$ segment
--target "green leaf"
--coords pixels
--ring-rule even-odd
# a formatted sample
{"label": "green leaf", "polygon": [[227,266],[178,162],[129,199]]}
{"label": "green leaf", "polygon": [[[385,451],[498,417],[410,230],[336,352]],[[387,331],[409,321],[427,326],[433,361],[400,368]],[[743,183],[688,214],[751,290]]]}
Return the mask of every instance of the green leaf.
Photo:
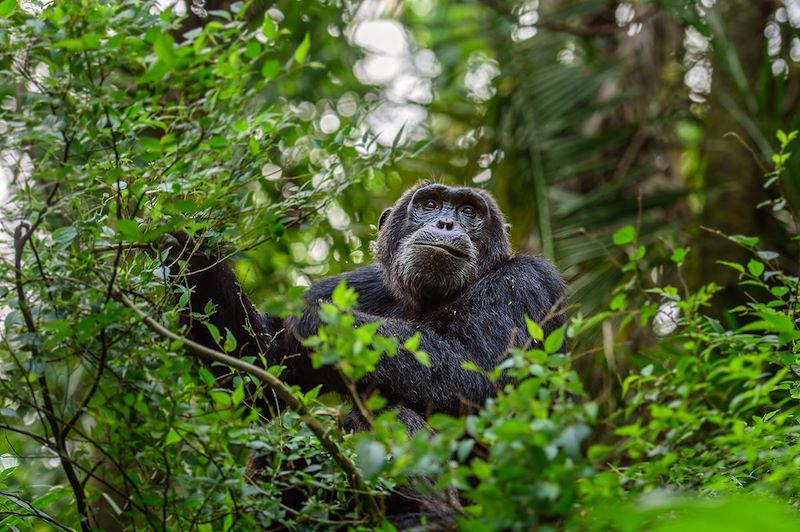
{"label": "green leaf", "polygon": [[740,272],[740,273],[744,273],[745,269],[744,268],[741,264],[736,263],[727,261],[718,260],[717,263],[723,265],[727,266],[736,270]]}
{"label": "green leaf", "polygon": [[226,337],[223,345],[223,349],[227,354],[235,350],[237,346],[237,341],[235,337],[231,331],[226,327],[225,329],[226,333]]}
{"label": "green leaf", "polygon": [[246,46],[244,56],[250,59],[255,59],[261,52],[261,48],[260,44],[256,41],[249,41]]}
{"label": "green leaf", "polygon": [[780,166],[785,164],[789,159],[792,153],[783,153],[777,154],[777,153],[772,155],[771,159],[776,166]]}
{"label": "green leaf", "polygon": [[160,154],[161,149],[161,145],[159,140],[155,138],[151,137],[142,137],[138,138],[139,145],[146,151],[159,152]]}
{"label": "green leaf", "polygon": [[673,252],[671,256],[671,260],[676,263],[679,264],[683,263],[690,249],[691,248],[676,248]]}
{"label": "green leaf", "polygon": [[84,49],[91,50],[95,50],[100,48],[101,40],[101,36],[96,33],[88,33],[81,38]]}
{"label": "green leaf", "polygon": [[116,222],[117,231],[122,240],[137,242],[141,240],[143,236],[143,234],[138,224],[135,220],[127,219],[118,219]]}
{"label": "green leaf", "polygon": [[599,407],[597,403],[593,402],[589,402],[584,404],[584,410],[590,422],[592,423],[596,422],[598,413],[599,411]]}
{"label": "green leaf", "polygon": [[52,238],[57,247],[61,249],[65,249],[77,236],[77,232],[76,228],[71,226],[59,228],[53,231]]}
{"label": "green leaf", "polygon": [[309,51],[310,47],[310,36],[307,32],[304,38],[300,45],[298,46],[293,55],[293,58],[296,63],[303,63]]}
{"label": "green leaf", "polygon": [[279,223],[275,223],[269,227],[269,231],[272,236],[277,237],[283,236],[286,232],[286,228],[283,224]]}
{"label": "green leaf", "polygon": [[524,421],[517,419],[510,419],[503,421],[494,427],[493,431],[498,438],[503,440],[512,441],[525,437],[530,434],[530,425]]}
{"label": "green leaf", "polygon": [[755,237],[740,235],[732,235],[727,238],[745,247],[752,248],[759,244],[759,238]]}
{"label": "green leaf", "polygon": [[226,147],[230,144],[227,138],[221,135],[216,135],[211,138],[209,142],[210,146],[214,148],[219,149]]}
{"label": "green leaf", "polygon": [[478,365],[471,361],[462,361],[461,364],[461,368],[468,371],[478,372],[478,373],[482,372],[482,370]]}
{"label": "green leaf", "polygon": [[266,13],[262,27],[262,32],[268,40],[273,41],[276,39],[278,32],[277,24],[273,18]]}
{"label": "green leaf", "polygon": [[623,292],[615,295],[612,299],[609,304],[609,309],[617,311],[625,311],[627,304],[627,295]]}
{"label": "green leaf", "polygon": [[200,367],[198,371],[201,378],[204,382],[209,388],[213,388],[215,386],[216,382],[215,378],[211,372],[204,367]]}
{"label": "green leaf", "polygon": [[231,401],[234,406],[238,405],[243,401],[245,393],[243,384],[241,384],[235,388],[231,395]]}
{"label": "green leaf", "polygon": [[418,351],[414,351],[414,355],[417,360],[425,367],[430,368],[431,366],[431,362],[429,356],[426,352],[421,350],[416,350]]}
{"label": "green leaf", "polygon": [[4,18],[8,17],[13,14],[16,8],[17,4],[16,0],[3,0],[0,4],[0,17]]}
{"label": "green leaf", "polygon": [[491,470],[486,462],[479,458],[475,458],[470,464],[473,472],[478,479],[483,480],[488,479],[491,475]]}
{"label": "green leaf", "polygon": [[614,448],[612,446],[599,444],[595,444],[588,448],[587,456],[590,460],[595,462],[603,459],[613,452]]}
{"label": "green leaf", "polygon": [[763,272],[764,272],[765,268],[764,264],[758,261],[751,259],[748,263],[747,267],[749,272],[756,277],[760,277]]}
{"label": "green leaf", "polygon": [[347,310],[353,308],[357,302],[357,293],[352,289],[347,287],[345,279],[343,277],[332,293],[331,298],[334,305],[340,310]]}
{"label": "green leaf", "polygon": [[625,245],[634,242],[636,238],[636,231],[634,227],[629,225],[623,227],[616,231],[613,235],[613,240],[614,244],[619,245]]}
{"label": "green leaf", "polygon": [[746,324],[738,330],[744,332],[756,330],[759,331],[766,331],[778,333],[779,345],[783,345],[789,342],[800,339],[800,332],[796,327],[793,318],[781,312],[771,310],[757,311],[754,314],[762,319]]}
{"label": "green leaf", "polygon": [[524,318],[526,323],[526,327],[529,334],[532,340],[539,342],[544,340],[544,332],[542,328],[534,321],[526,315]]}
{"label": "green leaf", "polygon": [[476,440],[470,439],[464,439],[458,443],[456,454],[460,462],[465,462],[474,446]]}
{"label": "green leaf", "polygon": [[216,390],[209,393],[214,401],[215,405],[223,408],[227,408],[231,406],[231,398],[230,394],[226,391],[220,390]]}
{"label": "green leaf", "polygon": [[181,441],[181,437],[180,436],[174,429],[170,429],[170,430],[166,438],[165,443],[167,445]]}
{"label": "green leaf", "polygon": [[795,325],[792,318],[781,312],[770,310],[755,312],[762,320],[749,323],[740,328],[740,331],[763,330],[781,333],[792,332],[796,331]]}
{"label": "green leaf", "polygon": [[356,446],[356,461],[359,468],[365,477],[369,479],[374,478],[382,469],[386,459],[386,452],[382,444],[373,440],[363,439]]}
{"label": "green leaf", "polygon": [[155,40],[153,46],[156,57],[169,66],[173,65],[175,60],[174,49],[174,45],[175,45],[173,37],[167,33],[160,33]]}
{"label": "green leaf", "polygon": [[213,324],[209,322],[203,322],[214,340],[215,343],[218,344],[220,343],[221,336],[218,328]]}
{"label": "green leaf", "polygon": [[268,60],[263,63],[261,70],[261,73],[265,80],[270,80],[274,78],[277,74],[280,68],[278,61],[274,60]]}
{"label": "green leaf", "polygon": [[143,81],[158,81],[162,79],[170,70],[170,65],[162,60],[157,60],[152,64],[150,68],[146,74],[143,78]]}
{"label": "green leaf", "polygon": [[413,352],[417,350],[419,346],[421,335],[419,331],[418,331],[404,342],[403,347],[409,351]]}
{"label": "green leaf", "polygon": [[789,292],[789,288],[785,286],[775,286],[777,287],[772,287],[770,290],[773,295],[780,298],[787,294]]}
{"label": "green leaf", "polygon": [[564,343],[564,339],[565,327],[563,326],[556,329],[549,334],[545,340],[543,348],[546,353],[550,354],[558,352],[562,347]]}
{"label": "green leaf", "polygon": [[84,43],[81,39],[74,38],[70,39],[65,39],[57,42],[53,44],[53,47],[59,49],[64,49],[72,51],[82,50],[84,47]]}
{"label": "green leaf", "polygon": [[364,405],[371,411],[376,411],[381,409],[385,407],[388,402],[385,398],[379,395],[375,394],[368,398]]}
{"label": "green leaf", "polygon": [[[316,348],[323,344],[323,340],[317,335],[313,335],[303,340],[303,345],[314,348]],[[332,360],[335,361],[336,359]]]}

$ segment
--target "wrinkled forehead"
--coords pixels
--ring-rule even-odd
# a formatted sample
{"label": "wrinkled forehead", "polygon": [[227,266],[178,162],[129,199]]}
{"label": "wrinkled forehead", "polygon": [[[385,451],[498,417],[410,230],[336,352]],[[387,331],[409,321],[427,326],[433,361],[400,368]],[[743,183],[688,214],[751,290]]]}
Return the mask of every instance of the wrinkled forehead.
{"label": "wrinkled forehead", "polygon": [[485,197],[476,189],[465,187],[454,187],[438,184],[430,184],[421,187],[415,191],[411,199],[412,204],[424,199],[433,198],[459,205],[466,203],[470,203],[488,210],[489,206]]}

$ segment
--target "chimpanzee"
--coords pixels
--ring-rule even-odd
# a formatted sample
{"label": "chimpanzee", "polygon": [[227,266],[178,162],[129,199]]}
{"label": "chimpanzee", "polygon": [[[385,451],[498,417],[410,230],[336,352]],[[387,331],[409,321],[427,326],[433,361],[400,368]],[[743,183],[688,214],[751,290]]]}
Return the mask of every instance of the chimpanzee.
{"label": "chimpanzee", "polygon": [[[217,308],[210,320],[223,332],[226,327],[236,336],[239,356],[265,353],[270,364],[286,365],[282,378],[307,390],[322,383],[324,390],[346,392],[337,372],[329,368],[313,369],[301,340],[317,333],[319,302],[328,300],[342,277],[357,293],[356,325],[381,320],[380,335],[397,337],[401,343],[418,331],[422,334],[419,348],[429,353],[430,367],[420,364],[412,354],[400,351],[397,356],[382,358],[375,370],[357,384],[363,394],[376,390],[393,405],[401,405],[424,416],[436,412],[459,415],[481,405],[495,393],[495,386],[480,373],[462,369],[462,362],[470,361],[489,372],[501,361],[508,347],[529,342],[524,315],[540,323],[547,333],[563,324],[564,282],[551,264],[539,256],[512,255],[504,218],[493,197],[484,190],[423,182],[409,190],[380,217],[375,264],[317,282],[306,292],[306,310],[301,317],[280,318],[258,313],[242,291],[228,262],[193,264],[188,283],[194,286],[190,306],[201,312],[210,300]],[[210,347],[217,347],[206,327],[198,326],[190,328],[191,338]]]}
{"label": "chimpanzee", "polygon": [[[210,300],[216,308],[210,320],[222,331],[227,328],[236,336],[238,355],[266,354],[269,365],[282,364],[286,368],[280,377],[307,390],[321,384],[324,390],[346,392],[337,370],[330,367],[314,369],[302,340],[316,333],[319,321],[318,304],[329,299],[342,278],[357,292],[356,325],[381,320],[380,335],[397,337],[401,343],[419,331],[421,335],[419,347],[429,355],[430,367],[423,365],[410,353],[401,350],[395,357],[384,357],[373,371],[356,384],[360,393],[368,394],[376,390],[395,407],[402,407],[400,418],[412,432],[424,426],[424,417],[432,412],[460,415],[479,407],[496,392],[496,385],[479,372],[462,369],[462,362],[470,361],[488,372],[501,362],[508,348],[530,342],[524,319],[526,315],[541,324],[546,333],[563,324],[564,282],[551,264],[539,256],[514,255],[511,251],[504,218],[493,197],[484,190],[425,182],[408,190],[393,207],[384,211],[380,217],[375,263],[313,284],[305,295],[306,307],[301,316],[283,319],[257,312],[239,286],[229,263],[200,258],[192,261],[187,283],[194,287],[191,298],[192,309],[202,311]],[[190,337],[210,347],[217,346],[206,327],[190,326]],[[357,428],[361,425],[357,415],[348,417],[345,428]]]}

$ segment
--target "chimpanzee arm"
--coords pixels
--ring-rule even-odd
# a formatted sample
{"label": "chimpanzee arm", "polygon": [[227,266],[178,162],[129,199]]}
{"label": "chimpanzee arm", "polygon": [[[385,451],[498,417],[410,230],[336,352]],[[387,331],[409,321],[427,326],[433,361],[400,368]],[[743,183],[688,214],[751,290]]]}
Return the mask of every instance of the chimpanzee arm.
{"label": "chimpanzee arm", "polygon": [[[564,283],[552,266],[541,258],[517,257],[487,274],[454,302],[417,321],[410,321],[399,318],[385,318],[359,311],[354,312],[358,324],[382,320],[379,334],[396,337],[402,342],[417,332],[421,333],[420,348],[428,353],[432,365],[426,368],[409,353],[402,350],[394,357],[384,357],[378,364],[374,372],[364,377],[357,385],[362,392],[376,389],[390,401],[403,404],[418,411],[437,411],[456,415],[481,404],[496,392],[494,385],[480,373],[462,369],[462,362],[471,361],[486,371],[490,371],[501,361],[509,346],[520,345],[529,340],[524,320],[525,314],[540,322],[547,333],[563,323],[564,317],[558,312],[563,302]],[[340,389],[340,383],[320,379],[321,375],[311,369],[306,356],[288,364],[287,378],[306,387],[322,383],[329,389]],[[287,335],[303,338],[315,334],[318,326],[317,310],[312,307],[299,319],[287,323]]]}
{"label": "chimpanzee arm", "polygon": [[[396,357],[384,357],[373,371],[357,384],[361,391],[377,389],[388,399],[422,411],[428,410],[456,414],[465,411],[465,405],[480,405],[495,392],[494,385],[480,373],[461,369],[462,362],[471,361],[489,372],[500,362],[509,345],[522,343],[528,339],[524,319],[526,314],[541,322],[562,303],[564,285],[558,273],[545,260],[529,257],[517,257],[485,275],[454,302],[414,321],[395,317],[397,304],[381,282],[378,267],[370,266],[348,273],[345,278],[359,293],[359,309],[353,312],[358,324],[379,321],[383,322],[378,332],[385,336],[395,336],[402,342],[420,331],[420,348],[428,353],[432,367],[426,368],[409,353],[401,350]],[[223,338],[229,329],[237,341],[236,354],[240,356],[267,354],[269,364],[284,364],[287,368],[282,377],[288,382],[308,388],[321,384],[328,390],[344,392],[345,388],[336,370],[331,367],[314,369],[301,339],[316,334],[318,326],[317,306],[312,303],[301,317],[284,320],[257,312],[237,281],[230,263],[196,254],[190,261],[191,270],[184,280],[192,289],[190,310],[202,313],[211,301],[215,310],[208,321],[217,327]],[[213,348],[219,348],[206,326],[190,315],[184,319],[190,326],[189,335],[193,340]],[[310,298],[328,299],[339,278],[325,279],[310,289]],[[546,333],[562,324],[564,317],[557,313],[543,323]],[[217,377],[223,375],[225,370],[216,370]]]}
{"label": "chimpanzee arm", "polygon": [[[186,233],[180,233],[174,236],[183,251],[181,255],[186,258],[189,265],[189,271],[180,276],[180,282],[191,291],[188,311],[183,314],[182,320],[188,327],[188,335],[192,340],[214,349],[220,348],[206,325],[196,315],[211,310],[212,314],[207,322],[217,328],[221,337],[221,343],[225,341],[228,329],[235,338],[237,346],[234,355],[241,356],[256,356],[260,353],[266,353],[273,338],[283,328],[282,319],[258,313],[236,279],[230,262],[224,259],[222,251],[216,251],[207,256]],[[219,369],[214,372],[218,377],[226,373],[225,369]]]}
{"label": "chimpanzee arm", "polygon": [[[309,388],[323,383],[328,390],[344,391],[344,386],[337,370],[329,365],[314,370],[306,348],[296,336],[285,331],[285,321],[278,317],[259,313],[241,287],[229,262],[221,249],[213,249],[206,253],[202,242],[198,243],[185,232],[180,232],[161,243],[162,247],[171,246],[175,254],[187,261],[189,270],[178,275],[177,279],[190,293],[188,308],[183,310],[181,320],[187,326],[187,336],[192,340],[213,349],[220,349],[229,330],[235,338],[237,346],[233,355],[240,357],[254,357],[255,365],[263,365],[260,356],[266,356],[267,365],[286,364],[287,370],[282,376],[287,382]],[[309,296],[329,299],[340,277],[324,279],[309,290]],[[382,286],[376,266],[369,266],[346,274],[348,278],[366,280],[369,284]],[[210,368],[221,384],[226,384],[231,371],[222,366],[212,364]],[[376,297],[381,303],[391,305],[390,298],[381,294]],[[217,329],[220,335],[219,344],[210,331],[208,325]],[[287,324],[294,323],[290,317]],[[210,314],[207,318],[198,315]],[[370,303],[367,295],[365,302]]]}

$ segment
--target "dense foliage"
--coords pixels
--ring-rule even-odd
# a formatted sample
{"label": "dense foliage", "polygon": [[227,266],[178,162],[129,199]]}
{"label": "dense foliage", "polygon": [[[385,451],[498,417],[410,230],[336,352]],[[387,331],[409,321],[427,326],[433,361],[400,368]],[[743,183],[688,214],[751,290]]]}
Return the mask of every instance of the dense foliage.
{"label": "dense foliage", "polygon": [[[0,258],[0,529],[204,529],[390,527],[383,512],[383,497],[396,485],[411,482],[423,493],[459,493],[462,505],[454,505],[459,527],[469,530],[524,529],[797,529],[800,373],[797,190],[798,78],[790,62],[797,54],[797,4],[676,0],[665,2],[410,2],[403,10],[389,2],[279,2],[268,9],[259,2],[32,2],[1,0],[0,10],[0,185],[6,188]],[[179,316],[189,296],[170,281],[184,266],[163,245],[165,235],[180,229],[224,245],[244,285],[269,313],[296,313],[305,284],[369,261],[377,216],[410,182],[430,177],[491,188],[508,212],[517,248],[544,253],[562,268],[572,288],[569,324],[545,338],[538,324],[527,323],[535,347],[511,350],[501,369],[515,379],[474,416],[429,418],[433,430],[409,436],[382,400],[292,392],[296,402],[274,420],[263,420],[247,396],[250,383],[268,397],[268,376],[238,370],[227,388],[183,346]],[[354,293],[342,284],[321,311],[324,325],[312,340],[315,364],[333,364],[352,383],[402,348],[429,364],[415,337],[404,343],[377,335],[375,324],[353,328]],[[370,431],[347,435],[337,425],[352,400],[373,425]],[[232,334],[211,328],[222,354],[236,349]],[[732,34],[754,35],[752,50],[734,46]],[[265,466],[256,478],[246,478],[254,456]]]}

